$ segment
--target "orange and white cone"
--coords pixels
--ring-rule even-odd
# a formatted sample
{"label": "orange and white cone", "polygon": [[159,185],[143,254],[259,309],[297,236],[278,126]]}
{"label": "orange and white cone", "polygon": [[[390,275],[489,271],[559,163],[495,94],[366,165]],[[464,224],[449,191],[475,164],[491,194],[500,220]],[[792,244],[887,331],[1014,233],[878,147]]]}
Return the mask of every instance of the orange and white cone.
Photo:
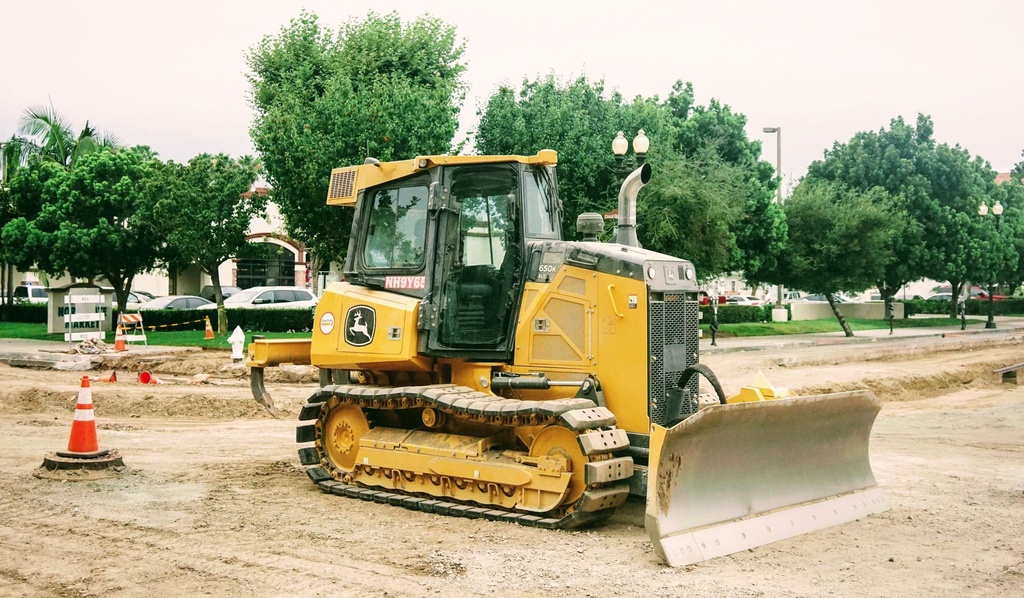
{"label": "orange and white cone", "polygon": [[205,321],[205,339],[209,340],[210,339],[214,339],[215,337],[211,324],[210,320],[208,316],[206,316]]}
{"label": "orange and white cone", "polygon": [[90,381],[97,381],[101,382],[112,383],[117,382],[116,370],[107,376],[96,376],[90,377]]}
{"label": "orange and white cone", "polygon": [[114,351],[119,352],[126,351],[126,339],[122,328],[119,323],[116,328],[115,343]]}
{"label": "orange and white cone", "polygon": [[83,376],[79,393],[70,435],[67,452],[57,454],[76,456],[91,456],[101,451],[99,451],[90,385],[88,376]]}

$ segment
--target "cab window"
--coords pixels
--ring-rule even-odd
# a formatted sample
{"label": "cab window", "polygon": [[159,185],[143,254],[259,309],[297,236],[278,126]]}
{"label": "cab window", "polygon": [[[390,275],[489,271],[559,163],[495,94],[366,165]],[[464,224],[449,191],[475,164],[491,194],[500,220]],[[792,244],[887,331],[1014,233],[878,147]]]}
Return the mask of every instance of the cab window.
{"label": "cab window", "polygon": [[362,258],[366,267],[384,269],[417,269],[423,266],[426,231],[428,186],[420,185],[378,190],[374,192],[370,203],[369,226]]}
{"label": "cab window", "polygon": [[541,169],[534,169],[526,172],[523,196],[526,238],[557,239],[559,232],[554,222],[555,218],[553,214],[555,200],[552,193],[552,185],[549,173]]}

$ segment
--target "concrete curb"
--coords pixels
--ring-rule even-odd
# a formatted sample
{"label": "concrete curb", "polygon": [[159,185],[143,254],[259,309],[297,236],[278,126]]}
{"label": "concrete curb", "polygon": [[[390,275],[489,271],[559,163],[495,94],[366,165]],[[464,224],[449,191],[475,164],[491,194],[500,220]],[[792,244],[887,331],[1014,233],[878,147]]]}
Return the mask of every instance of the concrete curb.
{"label": "concrete curb", "polygon": [[[923,329],[919,332],[894,335],[849,337],[841,336],[831,336],[812,338],[803,335],[798,339],[783,340],[787,337],[746,337],[750,342],[737,346],[728,347],[704,345],[707,338],[702,339],[700,350],[702,354],[715,354],[756,351],[785,348],[802,348],[818,346],[828,346],[875,343],[884,343],[917,339],[966,337],[981,335],[1024,335],[1024,326],[1016,326],[993,329],[960,330],[956,329]],[[766,339],[780,339],[770,342],[765,342]],[[736,337],[731,337],[729,342],[735,342]]]}

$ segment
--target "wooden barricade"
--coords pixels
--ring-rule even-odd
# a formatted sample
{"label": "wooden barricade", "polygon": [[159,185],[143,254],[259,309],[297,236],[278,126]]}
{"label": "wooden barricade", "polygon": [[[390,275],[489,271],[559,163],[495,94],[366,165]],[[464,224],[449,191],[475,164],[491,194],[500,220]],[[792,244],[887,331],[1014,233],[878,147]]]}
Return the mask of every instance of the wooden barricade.
{"label": "wooden barricade", "polygon": [[141,342],[148,347],[147,339],[141,313],[128,314],[123,312],[119,317],[119,324],[123,331],[125,337],[125,341],[130,344],[132,343]]}

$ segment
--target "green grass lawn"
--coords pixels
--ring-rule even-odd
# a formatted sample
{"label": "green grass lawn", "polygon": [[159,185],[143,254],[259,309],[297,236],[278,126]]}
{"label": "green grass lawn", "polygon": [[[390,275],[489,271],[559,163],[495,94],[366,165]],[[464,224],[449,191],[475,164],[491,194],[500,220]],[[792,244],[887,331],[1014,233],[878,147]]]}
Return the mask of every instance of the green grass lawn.
{"label": "green grass lawn", "polygon": [[[150,331],[146,332],[148,344],[156,346],[195,346],[210,349],[231,349],[226,336],[220,336],[207,340],[203,330],[195,331]],[[46,324],[38,324],[7,322],[0,322],[0,338],[15,338],[37,340],[64,341],[63,334],[46,334]],[[273,332],[269,333],[251,332],[245,332],[246,346],[251,340],[253,334],[261,334],[269,338],[307,338],[311,337],[311,332]],[[114,333],[108,333],[105,343],[114,344]]]}
{"label": "green grass lawn", "polygon": [[[752,323],[739,323],[721,324],[717,333],[718,336],[727,337],[771,336],[815,333],[838,332],[842,330],[837,319],[828,319],[801,321]],[[893,328],[946,327],[960,329],[960,320],[941,316],[924,318],[912,318],[893,321]],[[854,319],[847,318],[847,322],[853,331],[880,329],[888,329],[889,325],[887,321]],[[985,318],[969,318],[967,320],[967,327],[979,327],[985,325]],[[709,334],[708,324],[702,324],[705,334]]]}
{"label": "green grass lawn", "polygon": [[[831,332],[842,331],[835,318],[809,321],[793,321],[782,323],[733,323],[720,325],[717,335],[723,337],[771,336]],[[206,341],[204,331],[147,331],[148,344],[158,346],[194,346],[212,349],[231,349],[226,337],[217,337]],[[45,324],[0,322],[0,338],[14,338],[59,341],[63,341],[63,334],[47,334]],[[943,327],[959,330],[961,320],[938,316],[926,318],[913,318],[894,321],[894,328]],[[888,329],[888,322],[874,320],[847,319],[852,330]],[[311,332],[293,332],[273,333],[246,332],[246,346],[251,340],[253,334],[261,334],[269,338],[310,338]],[[980,327],[984,325],[985,318],[967,318],[968,327]],[[700,325],[705,332],[705,338],[711,338],[707,323]],[[106,342],[113,344],[114,340],[113,333],[108,333]]]}

